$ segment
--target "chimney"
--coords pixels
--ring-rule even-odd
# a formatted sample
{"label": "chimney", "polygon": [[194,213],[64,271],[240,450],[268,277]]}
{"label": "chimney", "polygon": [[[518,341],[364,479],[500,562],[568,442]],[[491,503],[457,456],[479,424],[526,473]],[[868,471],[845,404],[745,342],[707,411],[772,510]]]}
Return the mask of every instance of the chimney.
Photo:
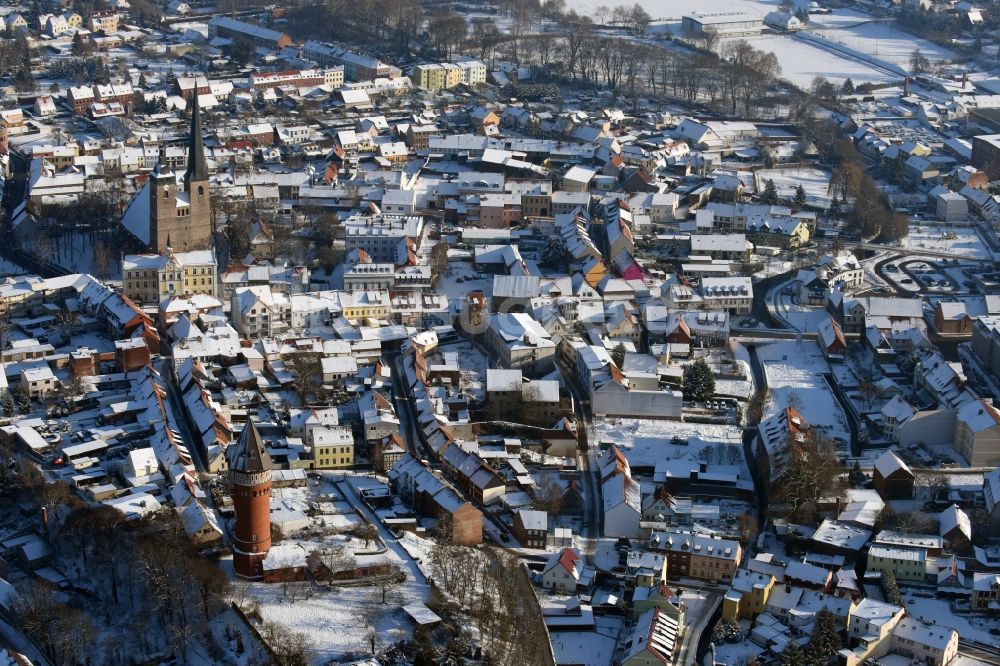
{"label": "chimney", "polygon": [[910,93],[910,77],[905,77],[904,82],[904,96],[908,96]]}
{"label": "chimney", "polygon": [[49,520],[47,507],[43,506],[41,509],[41,517],[44,536],[48,541],[49,533]]}

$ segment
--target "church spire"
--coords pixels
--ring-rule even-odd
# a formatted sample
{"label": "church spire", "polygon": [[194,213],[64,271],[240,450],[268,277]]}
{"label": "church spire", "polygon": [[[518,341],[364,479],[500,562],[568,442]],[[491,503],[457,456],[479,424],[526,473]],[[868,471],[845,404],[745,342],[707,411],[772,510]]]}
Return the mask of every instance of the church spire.
{"label": "church spire", "polygon": [[208,181],[208,172],[204,153],[201,124],[199,97],[196,90],[192,97],[193,107],[192,111],[191,130],[189,141],[187,168],[185,175],[185,183],[204,181]]}

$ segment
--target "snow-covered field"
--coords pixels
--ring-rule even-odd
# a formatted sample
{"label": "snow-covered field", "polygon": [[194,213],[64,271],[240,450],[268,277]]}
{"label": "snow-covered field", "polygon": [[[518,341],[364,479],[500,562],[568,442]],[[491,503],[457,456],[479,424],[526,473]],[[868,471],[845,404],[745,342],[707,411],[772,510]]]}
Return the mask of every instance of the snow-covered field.
{"label": "snow-covered field", "polygon": [[769,169],[759,170],[756,174],[758,191],[762,191],[768,180],[773,181],[780,197],[793,199],[798,186],[802,185],[805,191],[807,204],[815,207],[828,208],[830,204],[829,187],[831,176],[830,172],[822,169],[806,167],[790,169]]}
{"label": "snow-covered field", "polygon": [[969,259],[987,259],[991,258],[991,253],[974,228],[951,227],[917,226],[911,223],[908,236],[900,242],[902,247],[912,250],[924,250],[953,253],[957,256],[962,256]]}
{"label": "snow-covered field", "polygon": [[[838,82],[850,77],[855,83],[868,82],[883,83],[899,79],[898,72],[893,73],[865,62],[864,54],[888,64],[906,67],[913,49],[918,47],[932,62],[953,56],[947,50],[899,31],[890,25],[875,23],[860,23],[874,19],[871,15],[852,9],[838,9],[828,15],[810,15],[810,32],[836,42],[859,53],[858,58],[843,54],[786,34],[769,34],[745,38],[757,48],[775,53],[781,64],[783,77],[800,87],[807,87],[817,75]],[[666,32],[676,36],[680,30],[679,23],[684,15],[699,12],[743,12],[763,18],[767,13],[778,9],[779,2],[770,0],[714,0],[707,2],[696,0],[638,0],[640,4],[657,23],[651,26],[651,34]],[[599,7],[613,8],[619,4],[631,7],[633,2],[605,2],[601,0],[569,0],[567,8],[594,17]],[[806,7],[809,3],[803,0],[796,0],[796,6]],[[609,16],[597,17],[606,21]]]}
{"label": "snow-covered field", "polygon": [[376,635],[376,648],[409,638],[412,634],[413,624],[401,607],[408,604],[427,602],[429,591],[423,572],[403,548],[353,495],[345,497],[343,493],[347,486],[364,487],[378,483],[369,477],[346,476],[346,483],[334,487],[329,483],[342,477],[327,474],[321,489],[281,489],[283,500],[297,504],[320,498],[334,499],[332,509],[351,513],[319,516],[313,521],[330,524],[329,518],[337,518],[345,526],[358,524],[369,519],[378,527],[381,540],[388,547],[385,552],[367,555],[358,553],[366,549],[361,541],[346,542],[343,535],[289,537],[285,542],[299,543],[306,551],[338,544],[354,548],[358,564],[388,563],[397,565],[407,576],[402,584],[394,585],[386,604],[382,604],[377,586],[335,587],[329,589],[307,582],[286,585],[256,583],[251,586],[251,594],[260,604],[260,613],[265,620],[282,624],[290,631],[305,634],[311,645],[311,663],[323,665],[348,653],[368,653],[371,648],[369,637],[372,630]]}
{"label": "snow-covered field", "polygon": [[787,35],[773,34],[744,38],[757,49],[774,53],[778,59],[781,69],[781,77],[801,88],[807,88],[818,75],[838,83],[850,77],[856,85],[863,82],[884,83],[900,79],[900,77],[875,68],[861,60],[852,59]]}
{"label": "snow-covered field", "polygon": [[[611,442],[620,447],[632,466],[654,466],[657,460],[678,458],[688,455],[697,456],[702,449],[719,443],[735,447],[739,455],[736,463],[746,470],[741,447],[743,430],[737,426],[688,423],[674,421],[610,418],[595,423],[591,439],[594,443]],[[670,443],[675,436],[687,441],[686,445]]]}
{"label": "snow-covered field", "polygon": [[[779,0],[713,0],[709,3],[702,0],[671,0],[667,3],[662,0],[620,0],[567,0],[566,7],[579,13],[593,16],[599,7],[613,8],[618,5],[629,7],[638,4],[656,21],[678,21],[686,14],[709,11],[716,12],[746,12],[762,17],[778,8]],[[808,2],[798,0],[797,4],[808,7]]]}
{"label": "snow-covered field", "polygon": [[768,385],[774,396],[768,407],[768,413],[772,414],[790,405],[794,406],[810,424],[830,437],[850,440],[849,428],[841,407],[822,375],[829,372],[829,367],[815,343],[811,341],[794,342],[788,341],[758,347],[757,354],[764,367]]}
{"label": "snow-covered field", "polygon": [[[305,633],[312,644],[312,663],[323,664],[351,652],[366,653],[370,651],[369,629],[361,619],[361,611],[367,606],[376,606],[374,629],[377,635],[377,646],[385,646],[407,638],[412,634],[412,622],[399,606],[414,603],[423,603],[426,599],[426,584],[418,584],[409,575],[407,580],[393,589],[401,596],[395,602],[384,606],[369,603],[374,590],[368,587],[319,588],[310,582],[291,584],[300,587],[297,597],[293,599],[286,595],[284,584],[253,584],[251,593],[261,603],[261,615],[265,620],[279,623],[292,632]],[[307,589],[313,594],[306,597]]]}
{"label": "snow-covered field", "polygon": [[848,27],[822,30],[816,31],[823,37],[840,43],[851,49],[909,69],[909,62],[913,51],[919,49],[923,55],[933,62],[952,59],[955,55],[945,48],[902,31],[891,24],[874,22]]}

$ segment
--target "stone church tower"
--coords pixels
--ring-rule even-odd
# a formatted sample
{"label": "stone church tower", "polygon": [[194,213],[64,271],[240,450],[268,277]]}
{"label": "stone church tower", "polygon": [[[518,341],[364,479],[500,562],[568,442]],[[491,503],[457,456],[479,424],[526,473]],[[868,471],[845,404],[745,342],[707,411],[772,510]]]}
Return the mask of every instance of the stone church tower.
{"label": "stone church tower", "polygon": [[261,564],[271,546],[270,519],[270,504],[272,464],[264,442],[252,421],[248,421],[236,443],[230,445],[225,452],[229,469],[228,478],[235,511],[235,526],[233,532],[233,561],[235,573],[242,578],[259,579],[261,575]]}
{"label": "stone church tower", "polygon": [[151,175],[149,194],[150,233],[149,237],[150,251],[164,255],[168,247],[177,252],[210,248],[212,244],[212,234],[208,172],[204,154],[199,103],[197,96],[193,96],[192,118],[186,171],[183,178],[183,190],[178,190],[176,177],[172,170],[161,162]]}

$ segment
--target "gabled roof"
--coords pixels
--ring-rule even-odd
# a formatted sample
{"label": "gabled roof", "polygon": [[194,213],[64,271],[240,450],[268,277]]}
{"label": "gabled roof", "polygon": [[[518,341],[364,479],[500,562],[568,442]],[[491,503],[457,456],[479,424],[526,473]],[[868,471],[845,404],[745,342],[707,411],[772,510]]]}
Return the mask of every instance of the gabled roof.
{"label": "gabled roof", "polygon": [[891,475],[900,470],[905,471],[912,479],[913,473],[904,461],[903,461],[891,451],[887,450],[875,461],[874,468],[883,478],[887,478]]}

